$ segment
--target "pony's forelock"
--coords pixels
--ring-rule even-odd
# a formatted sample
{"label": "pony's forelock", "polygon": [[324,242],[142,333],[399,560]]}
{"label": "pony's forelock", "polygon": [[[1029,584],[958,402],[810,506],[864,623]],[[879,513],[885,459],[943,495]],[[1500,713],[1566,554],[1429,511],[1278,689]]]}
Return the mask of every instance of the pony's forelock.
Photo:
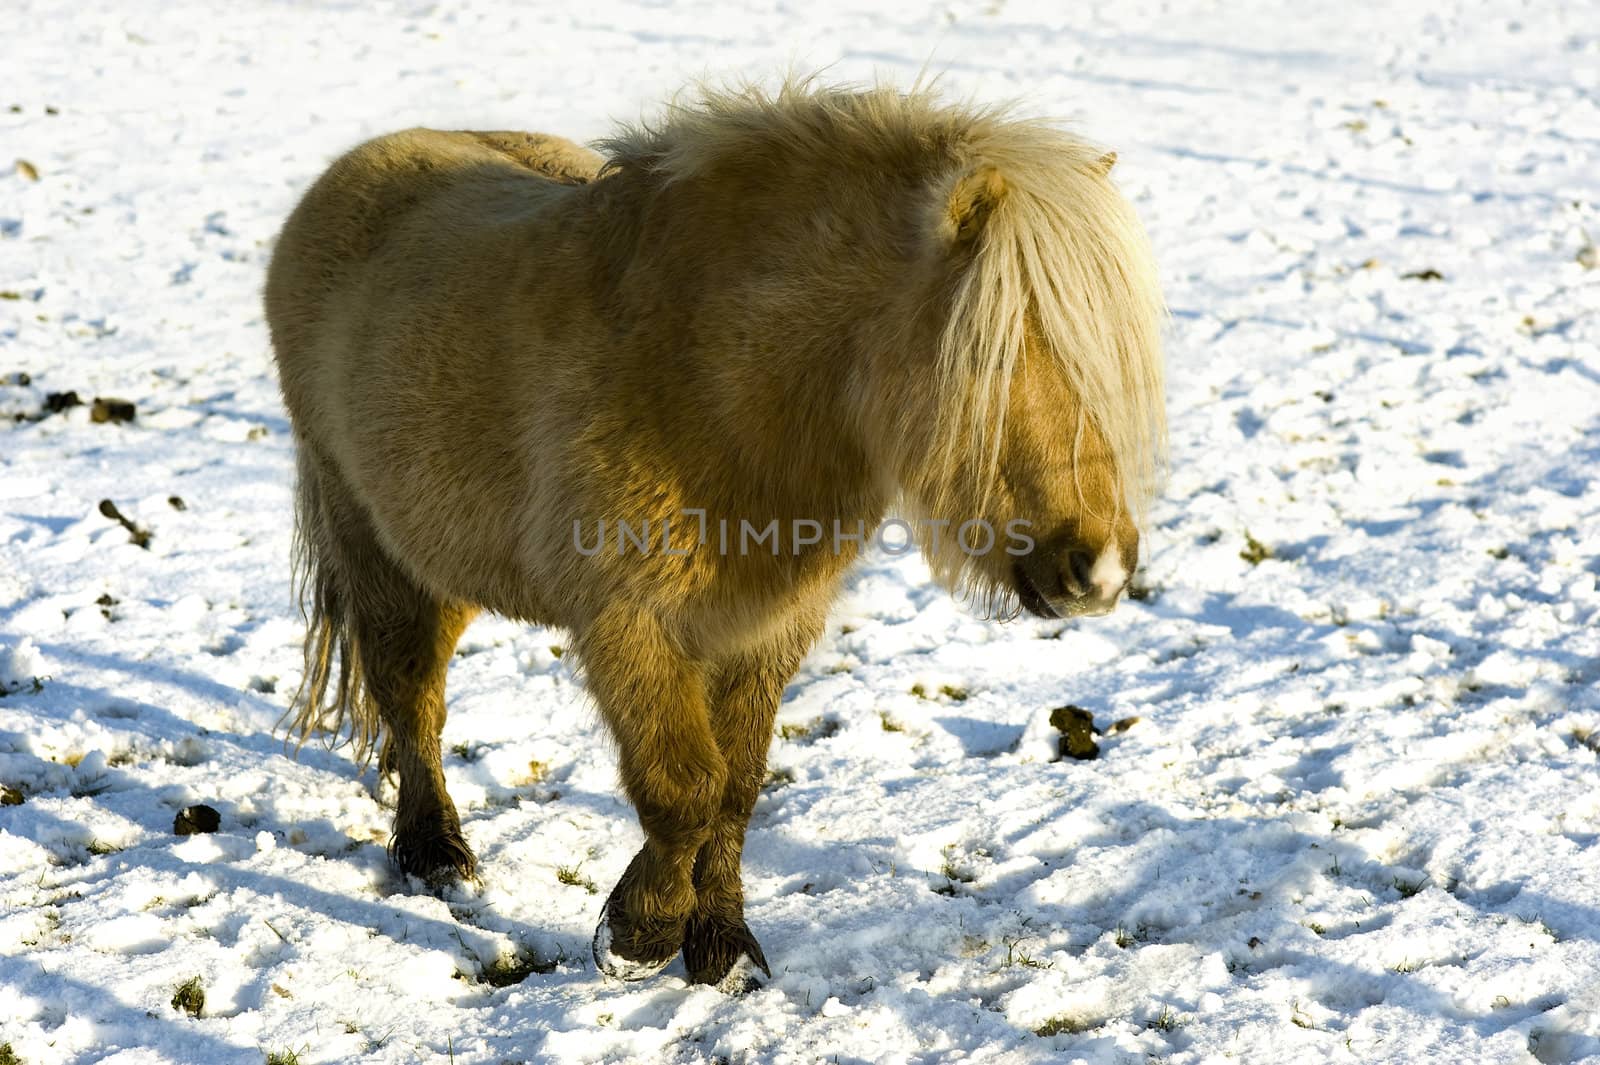
{"label": "pony's forelock", "polygon": [[[1005,194],[987,219],[976,254],[960,280],[939,345],[939,367],[945,394],[954,398],[943,434],[946,446],[957,452],[978,447],[986,479],[993,476],[1012,378],[1032,327],[1079,398],[1080,414],[1097,428],[1121,477],[1121,496],[1113,505],[1126,505],[1141,522],[1159,483],[1166,459],[1164,380],[1159,333],[1164,312],[1153,257],[1140,222],[1124,199],[1096,169],[1102,153],[1082,140],[1043,122],[1019,120],[990,125],[972,147],[976,156],[1005,176]],[[1084,424],[1064,427],[1073,434],[1075,454],[1082,448]]]}

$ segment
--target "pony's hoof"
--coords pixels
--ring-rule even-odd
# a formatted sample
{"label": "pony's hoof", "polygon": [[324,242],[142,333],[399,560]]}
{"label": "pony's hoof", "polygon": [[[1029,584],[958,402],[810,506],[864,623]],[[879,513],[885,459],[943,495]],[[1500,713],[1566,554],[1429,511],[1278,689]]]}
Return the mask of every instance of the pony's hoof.
{"label": "pony's hoof", "polygon": [[390,845],[391,858],[403,872],[420,880],[432,891],[436,893],[463,883],[475,882],[477,878],[477,865],[475,856],[464,840],[457,835],[442,835],[420,839],[396,836]]}
{"label": "pony's hoof", "polygon": [[656,975],[670,963],[673,955],[669,954],[658,960],[630,957],[622,953],[623,948],[611,924],[611,914],[608,907],[597,927],[592,943],[592,952],[597,968],[607,976],[617,980],[636,981]]}
{"label": "pony's hoof", "polygon": [[681,948],[684,928],[683,921],[636,921],[631,919],[622,907],[623,884],[628,880],[626,873],[606,901],[592,943],[592,951],[597,968],[608,976],[622,980],[639,980],[655,975],[668,965]]}
{"label": "pony's hoof", "polygon": [[683,950],[685,962],[691,982],[711,985],[728,994],[742,994],[763,986],[756,974],[758,970],[770,980],[771,972],[760,946],[743,918],[697,917],[690,920],[686,929]]}

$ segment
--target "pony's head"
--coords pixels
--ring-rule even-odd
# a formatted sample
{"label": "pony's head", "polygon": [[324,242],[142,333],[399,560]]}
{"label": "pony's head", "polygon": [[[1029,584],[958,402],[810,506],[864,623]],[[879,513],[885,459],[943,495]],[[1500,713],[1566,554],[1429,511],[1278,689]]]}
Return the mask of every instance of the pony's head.
{"label": "pony's head", "polygon": [[[1153,260],[1139,220],[1109,178],[1114,158],[1049,123],[1012,118],[1007,110],[944,104],[929,88],[820,89],[801,78],[770,94],[749,85],[673,106],[660,125],[635,127],[604,143],[611,169],[643,171],[688,189],[676,205],[700,202],[692,248],[730,259],[718,283],[732,292],[739,339],[724,357],[738,383],[769,379],[768,351],[784,350],[797,383],[784,414],[802,434],[846,408],[854,429],[834,473],[858,457],[875,478],[873,499],[898,495],[938,579],[996,615],[1026,610],[1048,617],[1104,612],[1115,603],[1137,563],[1140,525],[1163,463],[1165,430],[1160,328],[1163,311]],[[826,412],[809,404],[825,395]]]}
{"label": "pony's head", "polygon": [[[930,286],[926,304],[936,322],[933,367],[926,349],[904,353],[911,366],[921,359],[925,382],[919,390],[900,376],[901,492],[924,532],[922,546],[935,574],[950,588],[1002,616],[1022,608],[1044,618],[1103,613],[1113,608],[1137,565],[1141,524],[1164,462],[1165,419],[1159,330],[1163,312],[1153,259],[1138,219],[1109,179],[1115,159],[1049,125],[970,113],[930,191],[931,208],[921,246]],[[924,423],[927,432],[905,426],[907,418]],[[969,536],[951,535],[973,521]]]}

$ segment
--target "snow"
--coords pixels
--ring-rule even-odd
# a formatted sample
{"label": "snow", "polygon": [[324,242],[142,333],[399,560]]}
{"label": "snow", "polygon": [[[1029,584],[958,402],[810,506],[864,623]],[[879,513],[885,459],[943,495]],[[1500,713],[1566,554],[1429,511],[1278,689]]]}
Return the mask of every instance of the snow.
{"label": "snow", "polygon": [[[1333,5],[1088,2],[526,5],[469,0],[207,5],[12,0],[0,49],[0,163],[31,162],[0,177],[0,783],[25,801],[0,807],[0,1038],[23,1062],[252,1063],[292,1050],[301,1061],[1204,1062],[1600,1062],[1600,270],[1593,269],[1600,230],[1600,30],[1583,1]],[[968,617],[907,557],[864,565],[787,697],[747,855],[748,914],[775,976],[741,998],[686,984],[681,962],[638,984],[601,978],[588,954],[601,903],[641,838],[561,634],[485,619],[468,632],[452,668],[446,770],[483,882],[434,898],[387,863],[388,795],[342,751],[287,752],[275,725],[298,681],[300,624],[288,591],[291,451],[257,298],[270,241],[297,195],[335,154],[363,137],[409,125],[540,129],[594,138],[703,72],[766,74],[827,63],[829,80],[944,70],[947,89],[1063,115],[1120,154],[1116,174],[1150,228],[1167,284],[1173,467],[1135,583],[1150,591],[1103,618],[999,625]],[[1072,702],[1102,726],[1099,759],[1057,761],[1048,710]],[[201,802],[222,814],[217,835],[174,836],[176,811]],[[95,396],[136,402],[132,423],[92,422]],[[177,985],[197,976],[206,994],[198,1017],[173,1008]],[[71,390],[85,403],[34,421],[51,393]],[[149,539],[146,549],[98,508],[104,498]]]}

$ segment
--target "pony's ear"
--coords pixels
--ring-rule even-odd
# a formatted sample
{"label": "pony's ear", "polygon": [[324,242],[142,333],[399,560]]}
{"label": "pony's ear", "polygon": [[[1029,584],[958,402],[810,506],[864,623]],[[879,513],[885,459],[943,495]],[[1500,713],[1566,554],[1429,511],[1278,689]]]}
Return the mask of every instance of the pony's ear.
{"label": "pony's ear", "polygon": [[941,229],[948,243],[953,247],[969,245],[978,237],[993,211],[1006,196],[1006,184],[998,169],[985,163],[966,173],[956,181],[950,192]]}
{"label": "pony's ear", "polygon": [[1101,176],[1107,176],[1117,161],[1118,157],[1116,151],[1110,151],[1101,156],[1090,165],[1090,169]]}

